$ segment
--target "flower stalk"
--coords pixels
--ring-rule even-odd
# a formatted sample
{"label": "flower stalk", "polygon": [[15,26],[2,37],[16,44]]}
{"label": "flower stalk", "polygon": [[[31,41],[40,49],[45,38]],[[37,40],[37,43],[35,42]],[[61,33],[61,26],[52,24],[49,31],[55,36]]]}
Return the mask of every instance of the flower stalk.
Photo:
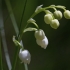
{"label": "flower stalk", "polygon": [[[56,10],[59,8],[59,9],[63,9],[64,11],[64,16],[66,19],[70,19],[70,11],[65,9],[67,8],[64,6],[59,5],[55,6],[56,5],[51,5],[47,7],[42,8],[44,7],[42,7],[43,5],[38,6],[33,14],[29,19],[27,22],[26,26],[23,28],[23,31],[21,30],[22,20],[24,16],[25,8],[26,8],[27,0],[25,0],[25,3],[22,15],[20,25],[18,30],[18,28],[16,24],[16,22],[11,6],[9,0],[5,0],[8,10],[9,11],[12,22],[15,29],[17,39],[16,40],[14,36],[13,39],[13,41],[16,47],[17,46],[18,46],[15,51],[17,51],[15,53],[16,55],[14,59],[14,62],[12,66],[12,70],[15,70],[18,56],[18,52],[19,53],[19,57],[22,62],[24,62],[25,70],[28,70],[27,63],[29,64],[31,59],[31,56],[28,50],[25,50],[22,43],[21,42],[23,34],[28,31],[35,31],[35,33],[36,43],[44,49],[46,49],[48,45],[48,39],[45,34],[43,30],[39,28],[39,27],[36,22],[33,18],[38,14],[41,12],[45,12],[44,20],[46,24],[50,24],[50,25],[53,29],[57,29],[58,28],[60,24],[58,20],[62,18],[62,12],[59,10],[60,11]],[[30,24],[30,23],[36,26],[36,28],[30,27],[27,26]],[[47,9],[51,9],[50,8],[54,10],[54,13],[51,12]]]}

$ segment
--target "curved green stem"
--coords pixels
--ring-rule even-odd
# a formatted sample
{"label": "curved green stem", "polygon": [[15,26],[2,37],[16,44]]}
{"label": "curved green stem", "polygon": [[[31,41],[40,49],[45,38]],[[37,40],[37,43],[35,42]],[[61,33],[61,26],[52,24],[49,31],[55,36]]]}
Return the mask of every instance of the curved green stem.
{"label": "curved green stem", "polygon": [[45,9],[43,10],[51,8],[55,10],[56,12],[56,8],[60,8],[61,9],[66,10],[64,6],[49,6],[42,9]]}
{"label": "curved green stem", "polygon": [[21,28],[24,15],[27,2],[27,0],[25,0],[25,5],[24,6],[22,15],[19,28],[19,32],[18,36],[19,36],[21,32]]}
{"label": "curved green stem", "polygon": [[65,12],[66,9],[61,7],[55,6],[55,8],[59,8],[64,10]]}
{"label": "curved green stem", "polygon": [[42,10],[50,9],[50,8],[55,10],[56,12],[56,8],[54,7],[49,6],[49,7],[42,8],[44,9]]}
{"label": "curved green stem", "polygon": [[[55,6],[50,6],[42,8],[38,11],[33,13],[33,14],[29,19],[34,17],[41,12],[45,11],[43,12],[45,12],[46,9],[50,9],[51,8],[55,10],[56,12],[57,9],[55,8],[59,8],[65,10],[66,10],[64,6],[64,9],[63,6],[57,6],[53,5]],[[20,36],[20,40],[21,39],[23,35],[23,31]],[[28,22],[23,30],[27,27],[29,23]]]}

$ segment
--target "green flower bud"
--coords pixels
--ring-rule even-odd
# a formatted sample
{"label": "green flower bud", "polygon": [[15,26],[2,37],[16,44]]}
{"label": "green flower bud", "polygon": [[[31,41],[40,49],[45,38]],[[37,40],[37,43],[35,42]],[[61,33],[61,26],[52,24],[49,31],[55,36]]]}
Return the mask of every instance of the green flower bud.
{"label": "green flower bud", "polygon": [[35,38],[41,40],[45,38],[45,34],[43,30],[42,29],[38,29],[40,30],[35,31]]}
{"label": "green flower bud", "polygon": [[52,20],[50,26],[55,29],[57,29],[59,26],[59,21],[57,19],[53,19],[55,20]]}
{"label": "green flower bud", "polygon": [[53,19],[53,18],[52,14],[47,14],[44,16],[44,20],[46,24],[50,24]]}
{"label": "green flower bud", "polygon": [[64,16],[66,19],[70,19],[70,11],[69,10],[65,10],[67,11],[64,11]]}
{"label": "green flower bud", "polygon": [[58,10],[54,12],[54,17],[59,20],[62,18],[62,12]]}
{"label": "green flower bud", "polygon": [[19,57],[22,62],[27,63],[29,64],[31,60],[31,56],[28,50],[24,50],[20,49],[19,53]]}

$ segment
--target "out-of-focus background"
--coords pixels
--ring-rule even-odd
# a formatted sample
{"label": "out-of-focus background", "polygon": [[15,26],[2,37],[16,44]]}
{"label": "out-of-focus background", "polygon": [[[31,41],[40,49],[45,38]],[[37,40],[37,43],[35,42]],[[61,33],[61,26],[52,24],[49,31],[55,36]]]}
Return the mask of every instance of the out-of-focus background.
{"label": "out-of-focus background", "polygon": [[[26,32],[23,36],[23,42],[25,49],[28,49],[31,54],[31,62],[28,66],[29,70],[70,70],[70,20],[65,19],[63,15],[63,17],[61,21],[60,19],[60,24],[59,28],[55,30],[56,29],[51,28],[49,24],[48,26],[44,21],[44,17],[45,13],[43,12],[41,13],[34,17],[34,18],[37,22],[37,23],[41,29],[43,29],[49,41],[49,44],[47,48],[45,49],[42,48],[36,44],[36,41],[34,36],[34,32]],[[69,2],[70,2],[69,0],[27,0],[26,8],[25,11],[23,20],[21,28],[22,27],[23,29],[26,24],[26,21],[30,18],[34,11],[35,11],[36,7],[42,4],[43,4],[43,8],[44,7],[54,4],[57,5],[61,5],[66,6],[66,9],[70,10],[70,6]],[[2,2],[3,17],[4,19],[4,26],[6,35],[6,39],[9,53],[11,61],[13,61],[14,53],[16,48],[15,47],[14,42],[13,44],[12,39],[13,35],[15,35],[14,27],[13,26],[11,20],[9,16],[9,12],[8,11],[4,0]],[[24,6],[25,0],[10,0],[10,1],[13,11],[18,27],[19,29],[22,14]],[[24,64],[20,64],[22,63],[18,64],[17,62],[16,70],[23,70],[24,68]],[[3,54],[3,62],[4,70],[8,70],[7,67],[6,61],[4,56],[4,52]],[[32,26],[34,25],[30,25],[28,26]],[[61,11],[63,12],[62,9]]]}

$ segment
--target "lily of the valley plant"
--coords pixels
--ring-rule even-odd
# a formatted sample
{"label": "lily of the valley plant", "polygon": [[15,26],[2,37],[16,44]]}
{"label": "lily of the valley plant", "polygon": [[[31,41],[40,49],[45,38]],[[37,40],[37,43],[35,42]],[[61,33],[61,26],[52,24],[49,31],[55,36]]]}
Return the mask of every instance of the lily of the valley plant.
{"label": "lily of the valley plant", "polygon": [[[44,18],[45,19],[43,19],[46,24],[50,25],[53,29],[57,29],[60,25],[59,19],[60,20],[61,20],[63,16],[67,19],[70,19],[70,11],[65,9],[67,8],[64,6],[59,5],[55,6],[56,5],[51,5],[47,7],[44,7],[43,9],[43,5],[41,5],[37,7],[34,13],[29,19],[27,22],[27,23],[23,31],[21,37],[19,34],[19,38],[22,39],[22,36],[25,32],[30,31],[34,31],[35,32],[34,35],[35,39],[36,37],[36,42],[41,48],[46,49],[48,46],[49,41],[48,40],[47,36],[45,34],[44,30],[40,29],[38,25],[37,24],[36,20],[34,19],[33,18],[38,14],[41,12],[44,12],[45,13]],[[28,50],[24,49],[22,46],[21,42],[20,41],[22,40],[18,41],[15,37],[14,35],[13,38],[13,43],[14,41],[15,45],[19,45],[17,46],[21,48],[20,49],[18,55],[20,59],[23,63],[29,64],[31,60],[31,55]],[[37,27],[36,28],[30,27],[28,27],[29,24],[33,24]],[[54,12],[52,12],[49,10],[50,8],[54,10]],[[58,9],[62,9],[64,12],[63,13]]]}

